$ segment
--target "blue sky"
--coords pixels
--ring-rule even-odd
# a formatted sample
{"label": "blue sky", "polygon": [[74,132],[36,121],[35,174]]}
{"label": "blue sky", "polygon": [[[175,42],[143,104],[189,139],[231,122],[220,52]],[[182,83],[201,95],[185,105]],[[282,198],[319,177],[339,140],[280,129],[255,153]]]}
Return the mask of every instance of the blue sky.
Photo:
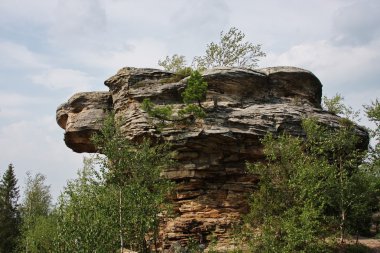
{"label": "blue sky", "polygon": [[[262,44],[267,57],[260,62],[260,67],[287,65],[304,68],[313,72],[322,81],[324,94],[330,97],[337,93],[344,95],[346,103],[357,109],[380,96],[380,1],[376,0],[231,0],[159,0],[0,0],[0,171],[2,175],[10,162],[14,164],[20,185],[24,185],[25,171],[40,172],[46,175],[54,196],[58,195],[68,179],[75,177],[77,169],[81,167],[83,154],[76,154],[66,147],[63,141],[63,130],[55,123],[55,111],[58,105],[64,102],[77,91],[107,90],[102,82],[124,66],[147,67],[158,67],[157,61],[175,53],[185,55],[189,61],[195,56],[203,54],[207,43],[218,40],[220,31],[225,31],[234,26],[243,31],[250,42]],[[361,124],[368,124],[365,119]]]}

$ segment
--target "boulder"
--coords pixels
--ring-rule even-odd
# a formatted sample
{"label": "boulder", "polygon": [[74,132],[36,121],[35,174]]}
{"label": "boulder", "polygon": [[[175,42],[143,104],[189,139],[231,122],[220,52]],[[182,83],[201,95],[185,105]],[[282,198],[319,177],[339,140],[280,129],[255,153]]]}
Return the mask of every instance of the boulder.
{"label": "boulder", "polygon": [[[141,108],[141,103],[145,97],[157,104],[171,104],[175,109],[183,108],[181,93],[185,89],[187,78],[177,80],[174,74],[160,70],[126,67],[104,82],[109,88],[109,92],[93,92],[76,94],[57,109],[57,122],[65,131],[65,144],[75,152],[97,152],[89,137],[100,129],[102,120],[110,110],[123,119],[122,131],[129,139],[137,141],[144,137],[169,141],[177,152],[178,165],[165,171],[164,175],[177,183],[173,199],[175,210],[178,215],[174,218],[166,221],[162,231],[165,241],[164,248],[168,249],[175,243],[183,244],[191,237],[206,245],[212,237],[218,240],[217,248],[226,249],[232,247],[231,229],[248,209],[247,198],[257,184],[258,179],[255,175],[247,174],[245,167],[246,162],[262,161],[264,158],[262,145],[260,141],[266,133],[279,134],[285,132],[295,136],[304,136],[301,124],[303,118],[312,117],[321,123],[333,127],[339,127],[340,117],[322,110],[321,105],[322,84],[315,75],[306,70],[292,67],[277,67],[254,70],[250,69],[226,67],[207,70],[202,74],[208,85],[207,95],[202,104],[207,113],[206,117],[191,124],[168,125],[162,129],[158,129],[151,118]],[[361,137],[363,148],[368,144],[368,134],[364,128],[356,126],[356,132]]]}

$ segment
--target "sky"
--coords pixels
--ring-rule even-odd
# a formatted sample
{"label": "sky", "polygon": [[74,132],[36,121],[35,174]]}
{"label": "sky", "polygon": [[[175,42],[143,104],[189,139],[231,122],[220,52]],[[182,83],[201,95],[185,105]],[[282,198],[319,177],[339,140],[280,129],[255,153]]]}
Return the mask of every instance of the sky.
{"label": "sky", "polygon": [[[53,195],[57,197],[69,179],[75,178],[77,170],[82,167],[83,154],[75,153],[65,146],[63,139],[64,130],[55,123],[55,109],[78,91],[108,90],[103,81],[125,66],[158,68],[158,61],[168,55],[178,54],[186,56],[190,64],[193,57],[203,55],[207,44],[219,41],[220,33],[234,26],[245,33],[247,41],[261,45],[267,56],[259,62],[259,67],[282,66],[295,66],[312,71],[323,83],[323,94],[330,98],[339,92],[345,99],[346,104],[358,109],[380,96],[380,0],[191,0],[32,0],[0,0],[0,176],[4,173],[9,163],[13,163],[21,190],[24,185],[27,171],[45,174]],[[364,118],[362,124],[368,124]]]}

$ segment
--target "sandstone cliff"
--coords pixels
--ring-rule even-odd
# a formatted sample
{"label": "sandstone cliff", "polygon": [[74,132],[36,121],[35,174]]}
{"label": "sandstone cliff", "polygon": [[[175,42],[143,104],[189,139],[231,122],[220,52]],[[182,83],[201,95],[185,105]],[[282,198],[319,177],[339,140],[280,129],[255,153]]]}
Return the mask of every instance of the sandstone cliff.
{"label": "sandstone cliff", "polygon": [[[109,92],[89,92],[76,94],[57,109],[57,122],[65,131],[65,144],[76,152],[96,152],[96,148],[90,142],[90,136],[101,128],[101,121],[109,111],[114,111],[117,117],[123,117],[122,132],[133,140],[137,140],[143,137],[158,138],[172,142],[178,153],[179,165],[166,171],[166,175],[177,183],[176,194],[174,200],[178,216],[172,220],[168,221],[163,231],[167,248],[175,241],[185,241],[191,236],[206,243],[212,235],[217,238],[220,248],[232,244],[229,235],[233,224],[237,222],[241,214],[247,211],[246,197],[254,188],[257,182],[257,177],[245,173],[245,162],[263,160],[263,154],[260,140],[267,132],[276,133],[286,132],[293,135],[302,136],[301,120],[305,117],[313,117],[323,124],[339,127],[339,117],[322,110],[320,105],[321,101],[322,86],[318,78],[309,71],[292,67],[278,67],[255,70],[238,68],[220,68],[208,70],[202,74],[208,85],[208,92],[203,104],[207,112],[206,118],[189,125],[169,125],[159,131],[140,105],[144,98],[148,98],[157,104],[170,104],[177,108],[183,107],[181,93],[186,85],[186,79],[170,83],[172,73],[154,69],[143,69],[126,67],[104,82],[109,88]],[[362,128],[357,126],[357,134],[361,136],[365,147],[369,134]]]}

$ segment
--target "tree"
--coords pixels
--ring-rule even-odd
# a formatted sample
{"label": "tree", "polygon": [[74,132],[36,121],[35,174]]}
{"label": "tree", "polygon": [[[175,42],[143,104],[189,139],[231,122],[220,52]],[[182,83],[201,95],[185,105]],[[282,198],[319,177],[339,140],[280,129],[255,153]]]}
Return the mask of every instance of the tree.
{"label": "tree", "polygon": [[[248,236],[253,252],[320,252],[324,245],[323,240],[327,232],[321,218],[323,210],[329,202],[328,194],[323,194],[328,189],[323,182],[329,182],[332,178],[331,169],[326,162],[319,162],[308,156],[304,152],[303,140],[299,138],[284,134],[276,138],[272,135],[268,135],[263,139],[264,151],[267,158],[267,163],[247,164],[250,172],[260,176],[259,189],[252,194],[250,213],[245,217],[245,222],[250,226]],[[260,231],[252,233],[252,229]]]}
{"label": "tree", "polygon": [[[91,160],[85,160],[84,169],[80,171],[79,178],[69,183],[59,201],[58,208],[58,241],[57,249],[61,252],[114,252],[119,248],[121,253],[126,248],[142,252],[148,252],[158,244],[158,230],[161,219],[160,215],[165,210],[168,194],[172,184],[166,179],[160,176],[163,169],[171,165],[171,155],[166,144],[158,144],[145,140],[138,144],[131,143],[121,132],[113,116],[111,116],[105,120],[104,126],[99,133],[93,137],[94,143],[102,154]],[[95,165],[99,166],[99,171],[95,170]]]}
{"label": "tree", "polygon": [[34,221],[35,221],[34,225],[25,230],[22,230],[22,240],[19,246],[19,252],[36,253],[44,253],[57,252],[55,247],[57,236],[57,218],[55,214],[56,213],[52,213],[47,216],[40,216],[36,217]]}
{"label": "tree", "polygon": [[163,60],[162,61],[160,60],[158,61],[158,65],[164,68],[164,70],[172,72],[177,73],[186,68],[186,63],[185,56],[176,54],[174,54],[174,55],[170,57],[168,56]]}
{"label": "tree", "polygon": [[189,79],[188,79],[186,88],[182,94],[181,93],[184,102],[185,104],[189,104],[195,102],[197,102],[199,107],[202,107],[201,102],[205,97],[207,90],[208,84],[204,80],[202,76],[199,72],[200,71],[193,71],[191,74]]}
{"label": "tree", "polygon": [[253,193],[250,212],[246,219],[247,223],[254,229],[258,229],[259,233],[250,234],[254,252],[327,252],[329,248],[325,239],[339,233],[339,239],[343,243],[347,233],[357,234],[365,229],[369,228],[369,222],[376,198],[374,185],[372,179],[361,166],[365,153],[357,149],[359,139],[352,124],[342,121],[341,126],[335,130],[321,125],[312,119],[307,119],[302,123],[306,135],[305,139],[283,135],[276,138],[270,135],[264,138],[263,142],[267,163],[248,164],[248,169],[260,177],[259,189]]}
{"label": "tree", "polygon": [[174,115],[173,108],[171,105],[165,105],[157,106],[147,98],[143,100],[141,108],[148,113],[149,116],[154,117],[161,120],[161,126],[165,126],[165,121],[177,122],[186,120],[190,118],[202,118],[206,116],[206,114],[202,106],[201,102],[206,96],[208,84],[203,78],[199,71],[196,70],[191,72],[191,74],[187,81],[187,84],[185,90],[181,94],[183,101],[186,105],[183,109],[179,110],[178,113],[179,117],[172,116]]}
{"label": "tree", "polygon": [[220,35],[220,42],[218,43],[211,42],[207,47],[206,52],[204,56],[199,56],[194,58],[193,63],[199,70],[221,66],[227,66],[244,67],[251,68],[256,67],[260,57],[264,57],[265,53],[261,49],[261,45],[259,44],[254,45],[253,43],[249,42],[244,42],[245,34],[233,26],[227,33],[221,32]]}
{"label": "tree", "polygon": [[5,172],[1,181],[0,182],[0,247],[0,253],[7,253],[15,251],[16,244],[19,234],[20,217],[18,207],[19,191],[17,185],[17,180],[14,173],[14,168],[12,164],[9,164],[8,168]]}
{"label": "tree", "polygon": [[[250,42],[244,41],[245,35],[243,32],[232,26],[227,33],[221,32],[220,35],[220,41],[217,43],[212,42],[207,45],[205,55],[203,56],[197,56],[193,58],[192,66],[199,71],[220,66],[235,67],[241,67],[252,68],[256,67],[260,57],[265,57],[266,55],[262,50],[260,44],[254,44]],[[180,76],[188,76],[190,67],[186,67],[186,61],[185,56],[176,54],[170,57],[168,56],[163,60],[158,60],[158,65],[164,68],[165,70],[180,74]]]}
{"label": "tree", "polygon": [[371,166],[374,171],[376,176],[379,177],[380,175],[380,101],[377,99],[370,104],[372,105],[368,105],[364,106],[365,110],[365,112],[369,120],[375,124],[374,129],[370,130],[371,136],[374,140],[375,144],[374,146],[370,148],[369,156],[370,164],[370,168]]}
{"label": "tree", "polygon": [[51,252],[53,249],[53,243],[55,231],[54,218],[51,213],[51,200],[50,187],[45,184],[46,177],[38,172],[33,178],[30,173],[27,173],[27,180],[24,195],[25,196],[20,208],[22,220],[21,233],[21,239],[19,245],[19,250],[22,251],[34,253],[43,252]]}
{"label": "tree", "polygon": [[344,97],[340,94],[336,94],[335,96],[331,98],[331,99],[326,96],[323,96],[323,101],[322,107],[329,112],[338,115],[342,116],[350,120],[354,120],[358,118],[359,114],[359,112],[358,111],[354,111],[352,107],[348,106],[343,103]]}
{"label": "tree", "polygon": [[[373,128],[369,130],[372,138],[373,138],[373,142],[369,149],[367,163],[366,168],[371,176],[372,181],[375,188],[377,192],[377,202],[375,203],[377,208],[372,212],[379,212],[380,208],[379,198],[380,194],[380,102],[377,98],[374,102],[373,100],[370,105],[364,105],[366,115],[369,120],[374,124]],[[378,230],[378,221],[375,221],[377,224],[376,230]]]}
{"label": "tree", "polygon": [[51,205],[52,198],[50,192],[50,186],[45,184],[46,177],[38,172],[33,178],[30,173],[27,173],[27,180],[24,194],[25,196],[23,201],[21,205],[21,212],[23,217],[31,217],[32,219],[39,216],[46,216],[50,213]]}
{"label": "tree", "polygon": [[327,127],[319,125],[314,121],[309,119],[303,124],[307,137],[308,148],[310,149],[309,155],[313,156],[317,159],[327,161],[331,168],[334,178],[326,187],[330,188],[331,203],[329,207],[330,214],[337,223],[338,230],[340,235],[340,243],[344,242],[347,232],[353,232],[358,233],[360,229],[356,226],[364,221],[369,219],[373,201],[372,196],[373,186],[366,173],[361,166],[365,157],[365,151],[358,149],[360,140],[351,121],[341,120],[341,126],[337,129],[331,129]]}
{"label": "tree", "polygon": [[84,168],[78,171],[78,176],[75,180],[69,181],[58,201],[56,213],[57,217],[57,232],[55,252],[63,253],[74,252],[84,253],[87,252],[113,252],[117,249],[118,235],[118,229],[117,220],[114,219],[114,210],[108,205],[114,199],[114,195],[108,194],[105,184],[104,179],[95,171],[93,159],[88,158],[84,158]]}
{"label": "tree", "polygon": [[173,164],[168,144],[157,144],[145,139],[141,143],[135,144],[131,143],[120,131],[119,123],[121,119],[116,120],[112,115],[106,121],[99,135],[94,136],[94,143],[105,156],[99,158],[100,165],[107,183],[113,193],[117,193],[118,197],[118,202],[113,202],[114,208],[112,213],[116,215],[115,219],[119,221],[119,228],[120,246],[135,250],[139,252],[148,252],[152,246],[157,247],[158,233],[160,218],[159,214],[165,210],[165,205],[167,197],[172,185],[170,181],[160,176],[163,170]]}

